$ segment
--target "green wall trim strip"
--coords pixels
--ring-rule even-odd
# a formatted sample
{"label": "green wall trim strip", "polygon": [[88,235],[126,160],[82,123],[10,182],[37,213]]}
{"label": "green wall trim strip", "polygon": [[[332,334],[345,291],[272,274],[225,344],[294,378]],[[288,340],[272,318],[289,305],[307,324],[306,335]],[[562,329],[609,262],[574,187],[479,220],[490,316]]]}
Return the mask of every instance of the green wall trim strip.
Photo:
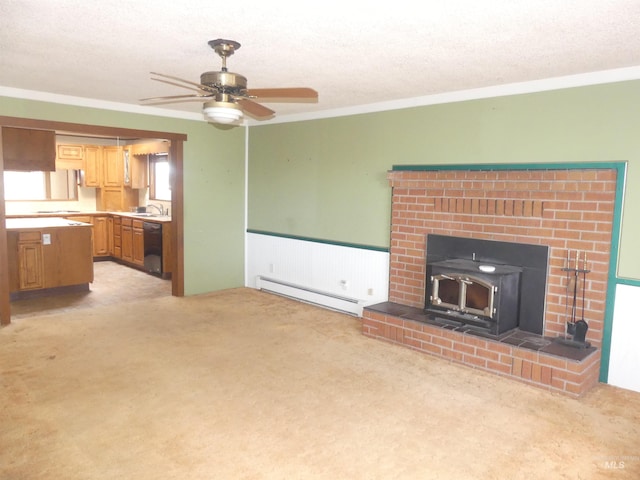
{"label": "green wall trim strip", "polygon": [[610,356],[614,309],[615,303],[615,292],[617,281],[617,270],[619,258],[619,252],[622,222],[623,201],[627,170],[627,162],[611,162],[611,165],[615,165],[616,173],[616,193],[614,207],[611,244],[611,252],[609,266],[603,333],[601,363],[599,380],[604,383],[608,383],[608,379]]}
{"label": "green wall trim strip", "polygon": [[640,282],[639,280],[625,279],[617,279],[617,284],[622,285],[632,286],[636,287],[640,287]]}
{"label": "green wall trim strip", "polygon": [[580,162],[546,163],[500,164],[420,165],[394,165],[391,171],[409,171],[482,170],[552,170],[575,169],[615,169],[617,173],[616,178],[616,193],[613,218],[611,245],[611,252],[609,265],[603,334],[601,362],[599,380],[604,383],[608,383],[608,378],[615,297],[615,288],[618,283],[640,286],[640,282],[627,283],[631,280],[618,279],[617,272],[622,221],[622,214],[624,191],[626,181],[627,161],[612,161],[610,162]]}
{"label": "green wall trim strip", "polygon": [[610,162],[590,162],[544,163],[503,164],[448,164],[426,165],[396,165],[392,166],[392,171],[422,171],[469,170],[473,171],[492,170],[552,170],[575,169],[618,169],[620,165],[626,165],[626,162],[621,162],[614,161]]}
{"label": "green wall trim strip", "polygon": [[250,233],[278,237],[324,244],[347,247],[388,253],[390,248],[350,243],[314,238],[273,232],[251,229],[246,229],[247,233]]}

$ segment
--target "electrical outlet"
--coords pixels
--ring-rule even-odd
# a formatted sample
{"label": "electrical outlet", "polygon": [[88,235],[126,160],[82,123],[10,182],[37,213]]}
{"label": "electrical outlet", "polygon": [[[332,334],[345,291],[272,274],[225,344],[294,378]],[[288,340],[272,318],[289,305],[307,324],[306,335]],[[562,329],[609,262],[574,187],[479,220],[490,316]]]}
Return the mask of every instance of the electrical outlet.
{"label": "electrical outlet", "polygon": [[42,244],[45,245],[50,245],[51,243],[51,235],[49,234],[43,234],[42,237]]}
{"label": "electrical outlet", "polygon": [[370,296],[374,295],[373,294],[373,288],[369,288],[367,291],[367,294]]}
{"label": "electrical outlet", "polygon": [[271,263],[269,265],[269,273],[273,273],[274,271],[274,265],[275,264]]}

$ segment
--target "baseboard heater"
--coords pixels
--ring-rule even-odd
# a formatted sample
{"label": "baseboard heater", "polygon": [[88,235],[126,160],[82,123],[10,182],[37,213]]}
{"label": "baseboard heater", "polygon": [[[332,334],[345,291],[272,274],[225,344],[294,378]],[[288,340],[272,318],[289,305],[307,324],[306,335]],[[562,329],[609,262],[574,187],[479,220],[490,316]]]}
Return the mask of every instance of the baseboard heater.
{"label": "baseboard heater", "polygon": [[361,316],[365,302],[356,299],[322,291],[263,276],[256,276],[256,285],[258,289],[266,291],[302,301],[325,307],[343,312]]}

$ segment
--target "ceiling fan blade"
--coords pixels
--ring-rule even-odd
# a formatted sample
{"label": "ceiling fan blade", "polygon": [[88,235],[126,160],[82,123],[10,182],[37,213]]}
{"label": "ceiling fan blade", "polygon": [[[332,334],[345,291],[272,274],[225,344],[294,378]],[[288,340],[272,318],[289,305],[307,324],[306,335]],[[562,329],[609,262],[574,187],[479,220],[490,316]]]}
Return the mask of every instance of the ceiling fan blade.
{"label": "ceiling fan blade", "polygon": [[155,72],[150,72],[151,74],[168,79],[174,80],[183,83],[173,83],[166,80],[151,77],[152,81],[153,80],[162,82],[178,86],[185,88],[190,88],[196,90],[183,84],[190,85],[194,87],[197,87],[197,91],[206,91],[215,92],[218,90],[213,87],[206,85],[194,82],[177,77],[159,73]]}
{"label": "ceiling fan blade", "polygon": [[180,99],[196,99],[207,98],[207,96],[201,95],[190,94],[188,95],[177,95],[169,96],[151,97],[145,98],[138,100],[141,102],[161,100]]}
{"label": "ceiling fan blade", "polygon": [[155,97],[146,98],[138,100],[145,105],[154,105],[174,103],[188,102],[193,101],[197,101],[201,102],[203,98],[210,98],[197,95],[183,95],[179,96],[175,96]]}
{"label": "ceiling fan blade", "polygon": [[166,80],[157,78],[151,78],[152,80],[167,84],[184,88],[198,92],[203,93],[205,93],[203,89],[185,85],[184,85]]}
{"label": "ceiling fan blade", "polygon": [[249,96],[255,97],[263,101],[270,100],[276,101],[280,99],[289,101],[297,99],[304,100],[318,100],[318,92],[311,88],[301,87],[295,87],[293,88],[273,88],[251,89],[246,90]]}
{"label": "ceiling fan blade", "polygon": [[276,112],[260,104],[248,99],[244,98],[237,98],[236,101],[245,112],[251,116],[257,119],[266,119],[272,117]]}

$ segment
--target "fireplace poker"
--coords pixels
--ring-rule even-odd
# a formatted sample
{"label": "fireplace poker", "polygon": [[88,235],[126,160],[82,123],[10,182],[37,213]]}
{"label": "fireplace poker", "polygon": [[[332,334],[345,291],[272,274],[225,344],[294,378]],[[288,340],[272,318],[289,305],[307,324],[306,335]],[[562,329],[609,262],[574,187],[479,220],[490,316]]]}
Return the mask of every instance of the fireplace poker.
{"label": "fireplace poker", "polygon": [[568,248],[567,255],[565,267],[566,275],[566,281],[565,302],[565,318],[569,318],[569,301],[570,279],[570,256],[571,252]]}
{"label": "fireplace poker", "polygon": [[573,271],[574,272],[573,285],[573,297],[572,314],[571,323],[575,325],[577,313],[577,292],[579,276],[578,261],[579,263],[579,252],[577,249],[576,254],[575,267]]}
{"label": "fireplace poker", "polygon": [[583,279],[582,292],[582,319],[577,322],[575,326],[575,331],[573,339],[574,343],[579,345],[590,346],[589,342],[586,341],[586,334],[589,328],[587,323],[584,319],[584,312],[586,292],[586,275],[588,271],[587,268],[587,256],[586,252],[584,253],[582,269],[578,269],[576,275],[582,274]]}
{"label": "fireplace poker", "polygon": [[586,285],[587,263],[587,253],[585,250],[584,254],[583,263],[582,275],[583,273],[582,292],[582,315],[581,319],[584,323],[585,300]]}

